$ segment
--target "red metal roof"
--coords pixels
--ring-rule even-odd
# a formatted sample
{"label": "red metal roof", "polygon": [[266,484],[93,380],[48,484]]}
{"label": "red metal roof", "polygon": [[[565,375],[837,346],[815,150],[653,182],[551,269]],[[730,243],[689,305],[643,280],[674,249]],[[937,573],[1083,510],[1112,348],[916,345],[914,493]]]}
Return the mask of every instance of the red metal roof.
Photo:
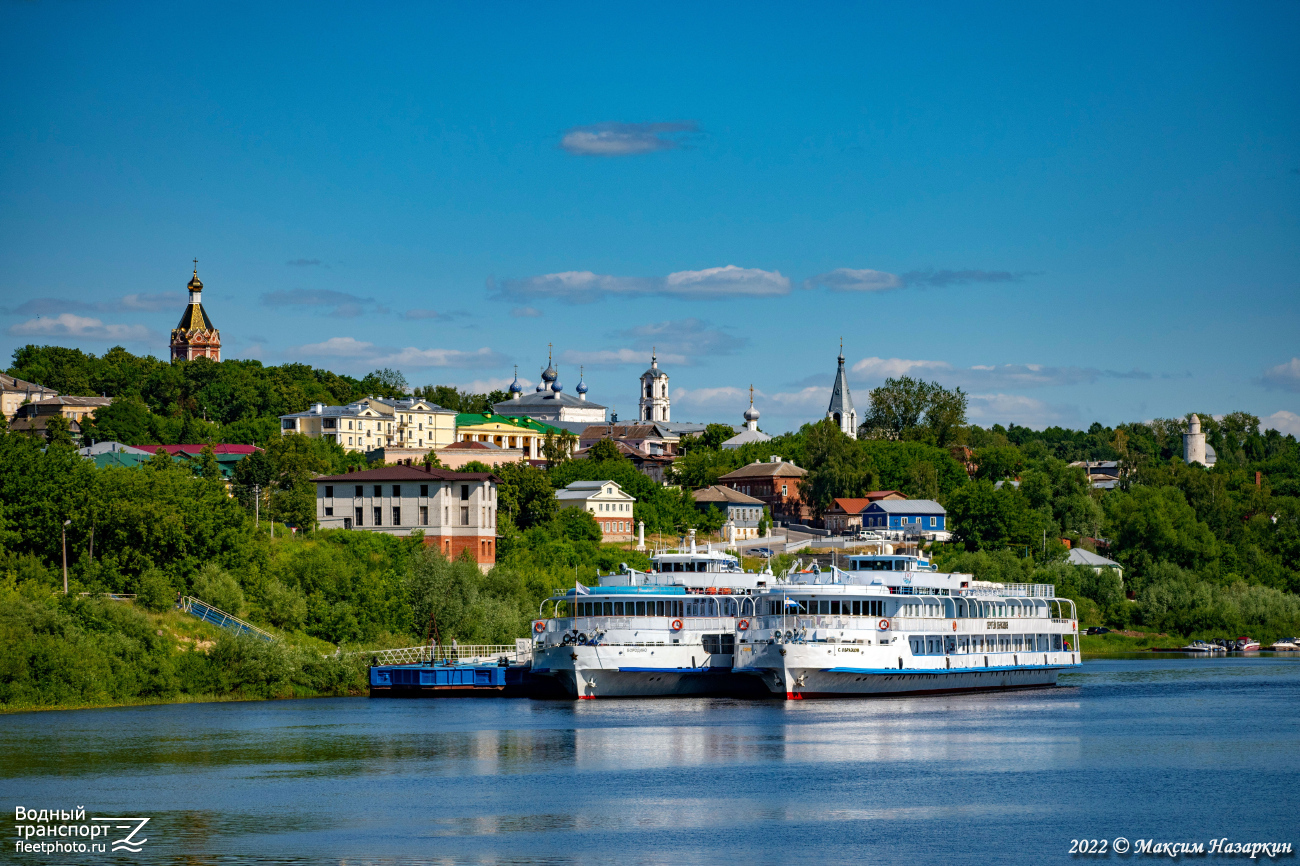
{"label": "red metal roof", "polygon": [[[154,454],[159,449],[163,449],[173,456],[183,453],[196,456],[200,454],[205,446],[204,444],[151,444],[135,446]],[[222,444],[211,445],[215,455],[241,455],[246,456],[260,450],[256,446],[240,444]]]}

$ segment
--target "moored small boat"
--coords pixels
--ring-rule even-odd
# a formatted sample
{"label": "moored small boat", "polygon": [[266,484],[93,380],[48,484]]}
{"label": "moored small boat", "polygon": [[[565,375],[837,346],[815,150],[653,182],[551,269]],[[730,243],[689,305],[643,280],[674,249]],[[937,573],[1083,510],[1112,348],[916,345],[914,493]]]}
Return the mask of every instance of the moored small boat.
{"label": "moored small boat", "polygon": [[1260,650],[1261,646],[1260,642],[1247,636],[1241,636],[1236,640],[1235,651],[1242,652],[1256,652]]}
{"label": "moored small boat", "polygon": [[1196,640],[1181,648],[1182,652],[1197,653],[1202,653],[1206,654],[1225,651],[1218,645],[1201,640]]}
{"label": "moored small boat", "polygon": [[1268,649],[1277,652],[1289,652],[1300,651],[1300,638],[1293,637],[1291,638],[1285,638],[1274,642]]}

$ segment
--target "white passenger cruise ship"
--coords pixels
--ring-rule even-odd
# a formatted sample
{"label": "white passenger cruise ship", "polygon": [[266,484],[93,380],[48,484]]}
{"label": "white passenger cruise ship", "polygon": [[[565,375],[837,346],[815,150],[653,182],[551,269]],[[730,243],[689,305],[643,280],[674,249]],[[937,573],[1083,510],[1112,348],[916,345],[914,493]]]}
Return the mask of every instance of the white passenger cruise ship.
{"label": "white passenger cruise ship", "polygon": [[545,601],[534,625],[534,674],[555,677],[567,693],[578,698],[727,694],[742,690],[761,693],[752,677],[733,675],[737,623],[756,618],[755,594],[770,584],[773,575],[742,572],[736,557],[722,552],[696,550],[693,540],[688,551],[655,554],[651,571],[641,572],[626,567],[622,573],[599,577],[599,587],[579,587]]}
{"label": "white passenger cruise ship", "polygon": [[928,561],[914,556],[846,556],[847,568],[793,573],[756,596],[757,616],[737,622],[738,638],[735,671],[760,677],[771,693],[789,698],[953,692],[1055,685],[1059,670],[1080,664],[1076,610],[1071,600],[1055,597],[1053,585],[996,584],[973,581],[970,575],[937,573]]}

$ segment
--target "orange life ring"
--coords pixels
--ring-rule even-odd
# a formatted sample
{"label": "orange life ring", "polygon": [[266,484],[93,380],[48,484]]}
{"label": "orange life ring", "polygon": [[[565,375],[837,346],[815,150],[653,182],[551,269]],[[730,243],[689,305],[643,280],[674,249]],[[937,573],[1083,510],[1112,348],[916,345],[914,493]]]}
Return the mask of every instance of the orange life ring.
{"label": "orange life ring", "polygon": [[746,631],[749,627],[749,623],[747,619],[741,619],[737,624],[737,629],[741,631]]}
{"label": "orange life ring", "polygon": [[715,587],[709,587],[705,590],[707,594],[717,594],[719,590]]}
{"label": "orange life ring", "polygon": [[954,620],[952,624],[952,627],[955,632],[957,630],[957,626],[955,620]]}
{"label": "orange life ring", "polygon": [[890,630],[890,621],[887,619],[881,619],[878,624],[878,628],[881,630]]}
{"label": "orange life ring", "polygon": [[545,631],[546,627],[545,621],[536,621],[534,624],[534,631],[539,634]]}
{"label": "orange life ring", "polygon": [[671,629],[674,631],[680,631],[683,627],[683,622],[679,619],[674,619],[671,624]]}

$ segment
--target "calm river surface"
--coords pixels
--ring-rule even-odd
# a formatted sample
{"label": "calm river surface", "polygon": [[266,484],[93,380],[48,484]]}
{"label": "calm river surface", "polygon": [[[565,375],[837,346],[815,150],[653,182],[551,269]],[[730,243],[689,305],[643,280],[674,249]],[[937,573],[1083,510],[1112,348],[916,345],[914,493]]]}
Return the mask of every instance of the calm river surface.
{"label": "calm river surface", "polygon": [[10,820],[0,860],[25,863],[106,862],[177,863],[309,862],[386,863],[969,863],[1150,860],[1148,856],[1069,857],[1072,838],[1286,841],[1300,847],[1300,659],[1265,656],[1251,659],[1119,658],[1089,661],[1054,689],[973,696],[836,701],[756,702],[687,699],[564,703],[517,699],[409,700],[340,699],[168,706],[0,716],[0,809],[85,806],[88,816],[151,816],[139,855],[70,857],[15,854]]}

